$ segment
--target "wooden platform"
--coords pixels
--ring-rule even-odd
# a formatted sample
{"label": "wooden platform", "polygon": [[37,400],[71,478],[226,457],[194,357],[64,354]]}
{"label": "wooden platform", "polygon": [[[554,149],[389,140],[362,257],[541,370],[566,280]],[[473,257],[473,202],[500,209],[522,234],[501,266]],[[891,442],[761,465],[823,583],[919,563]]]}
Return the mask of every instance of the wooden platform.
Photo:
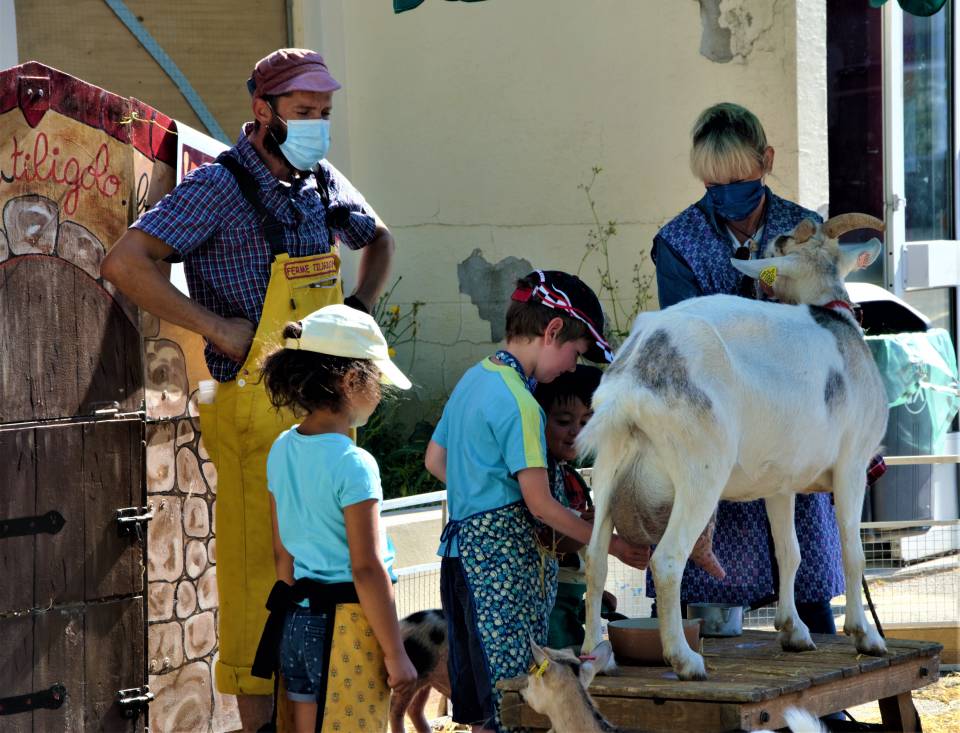
{"label": "wooden platform", "polygon": [[[740,637],[702,640],[709,679],[702,682],[680,681],[668,667],[621,667],[619,676],[598,676],[589,689],[600,710],[611,722],[627,730],[676,732],[683,731],[711,732],[783,728],[783,711],[790,706],[800,707],[820,716],[879,699],[885,730],[908,731],[919,730],[910,692],[938,680],[941,645],[932,642],[887,639],[888,653],[885,657],[858,656],[850,639],[843,636],[813,635],[818,650],[799,653],[782,652],[775,632],[747,631]],[[502,720],[509,725],[547,731],[549,722],[524,704],[518,692],[524,678],[517,678],[497,684],[503,691]]]}

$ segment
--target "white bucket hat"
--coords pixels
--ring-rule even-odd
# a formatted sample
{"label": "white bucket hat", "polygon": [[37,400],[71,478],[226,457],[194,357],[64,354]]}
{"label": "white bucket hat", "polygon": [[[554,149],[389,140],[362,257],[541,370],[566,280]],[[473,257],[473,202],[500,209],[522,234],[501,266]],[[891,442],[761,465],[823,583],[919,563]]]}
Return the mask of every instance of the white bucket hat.
{"label": "white bucket hat", "polygon": [[405,390],[412,386],[410,381],[390,359],[388,345],[378,325],[372,316],[345,305],[337,304],[324,307],[310,314],[301,321],[302,333],[299,339],[285,339],[285,348],[308,351],[342,357],[371,360],[378,368],[381,375],[380,382]]}

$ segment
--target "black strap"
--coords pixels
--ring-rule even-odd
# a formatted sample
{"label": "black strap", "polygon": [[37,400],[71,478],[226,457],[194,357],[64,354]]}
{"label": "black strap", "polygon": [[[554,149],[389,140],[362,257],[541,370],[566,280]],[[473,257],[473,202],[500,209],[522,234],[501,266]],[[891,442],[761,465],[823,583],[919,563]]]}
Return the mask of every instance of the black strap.
{"label": "black strap", "polygon": [[284,240],[284,226],[263,203],[259,195],[259,189],[255,177],[234,157],[227,151],[217,157],[216,162],[220,164],[232,174],[244,198],[254,209],[260,217],[264,236],[268,243],[273,257],[287,252]]}
{"label": "black strap", "polygon": [[266,607],[269,612],[256,653],[251,672],[252,676],[269,679],[279,667],[279,651],[287,612],[296,609],[301,601],[308,599],[311,612],[332,612],[339,603],[359,603],[356,588],[353,583],[326,584],[302,578],[291,585],[278,580],[273,587],[267,600]]}

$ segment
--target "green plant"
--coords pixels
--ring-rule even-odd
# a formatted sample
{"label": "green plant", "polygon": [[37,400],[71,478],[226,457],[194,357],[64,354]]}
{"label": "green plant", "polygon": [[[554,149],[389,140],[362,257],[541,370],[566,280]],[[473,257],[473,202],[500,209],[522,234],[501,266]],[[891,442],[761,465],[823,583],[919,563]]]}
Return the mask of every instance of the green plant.
{"label": "green plant", "polygon": [[615,349],[625,339],[637,314],[646,309],[652,298],[651,289],[654,279],[652,275],[641,273],[639,262],[633,265],[631,280],[634,292],[632,299],[621,296],[619,280],[612,274],[609,249],[610,241],[617,233],[618,223],[612,219],[602,224],[597,208],[597,203],[593,195],[593,189],[603,169],[594,165],[589,183],[579,184],[578,188],[584,191],[593,221],[592,227],[588,230],[584,253],[576,273],[580,275],[588,259],[596,253],[601,259],[597,267],[599,282],[597,293],[602,302],[607,297],[611,303],[606,314],[607,337]]}
{"label": "green plant", "polygon": [[[358,433],[358,444],[373,455],[378,461],[385,498],[393,498],[440,490],[444,487],[426,471],[423,461],[427,445],[432,434],[434,406],[421,407],[410,428],[410,397],[405,393],[394,390],[387,393],[378,408]],[[411,344],[410,367],[415,362],[416,346],[419,326],[418,317],[424,302],[416,301],[404,307],[390,302],[401,278],[399,277],[373,307],[372,314],[378,323],[388,344],[391,358],[395,358],[397,346]]]}

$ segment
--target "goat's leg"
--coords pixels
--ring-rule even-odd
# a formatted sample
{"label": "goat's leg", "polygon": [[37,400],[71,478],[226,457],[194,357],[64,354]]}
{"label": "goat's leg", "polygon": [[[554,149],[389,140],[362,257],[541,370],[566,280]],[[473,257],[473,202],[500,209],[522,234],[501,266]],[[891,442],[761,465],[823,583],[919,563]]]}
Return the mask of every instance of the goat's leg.
{"label": "goat's leg", "polygon": [[844,633],[853,637],[856,649],[861,653],[879,656],[886,654],[886,644],[873,626],[866,620],[860,587],[865,563],[859,528],[865,490],[865,471],[862,463],[842,471],[835,469],[834,494],[835,511],[840,533],[841,548],[844,567],[846,606],[845,613]]}
{"label": "goat's leg", "polygon": [[801,561],[800,551],[795,529],[794,513],[795,509],[795,494],[791,493],[772,496],[765,499],[767,515],[769,520],[779,571],[779,601],[775,621],[775,627],[779,632],[779,639],[782,648],[787,651],[804,651],[816,649],[811,637],[808,628],[799,617],[795,603],[794,587],[796,574]]}
{"label": "goat's leg", "polygon": [[[595,512],[591,537],[586,554],[586,573],[587,583],[585,627],[585,638],[582,649],[584,654],[589,654],[602,640],[601,601],[607,575],[609,547],[613,531],[613,520],[610,510],[610,491],[598,486],[595,490]],[[606,671],[615,669],[612,654]]]}
{"label": "goat's leg", "polygon": [[709,486],[707,481],[686,484],[699,487],[695,497],[678,488],[671,515],[662,539],[657,546],[650,563],[656,586],[658,615],[660,620],[660,635],[666,661],[671,664],[679,678],[687,680],[706,680],[705,666],[702,656],[691,649],[685,640],[680,609],[680,589],[684,567],[698,538],[712,516],[722,489],[722,486]]}

